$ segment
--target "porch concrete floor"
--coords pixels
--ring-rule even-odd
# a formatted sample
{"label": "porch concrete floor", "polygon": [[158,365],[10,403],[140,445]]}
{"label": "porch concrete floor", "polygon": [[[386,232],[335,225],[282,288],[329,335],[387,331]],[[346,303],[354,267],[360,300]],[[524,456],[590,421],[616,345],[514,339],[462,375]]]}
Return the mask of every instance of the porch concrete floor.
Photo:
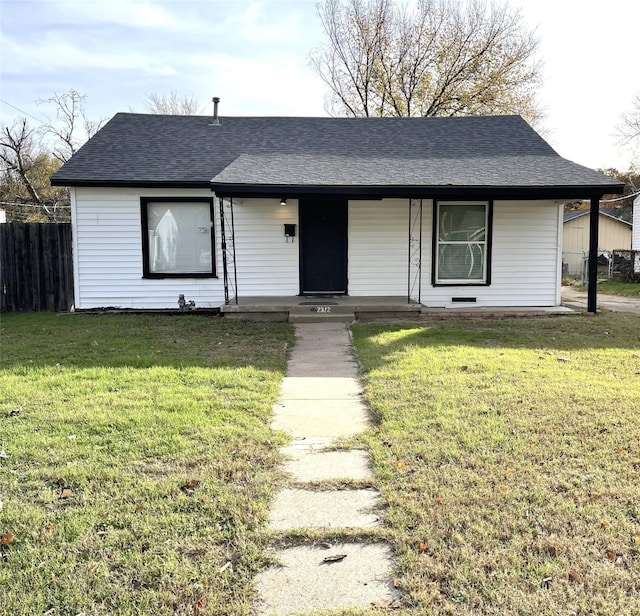
{"label": "porch concrete floor", "polygon": [[286,317],[302,315],[323,306],[329,307],[328,314],[314,314],[313,317],[332,316],[337,317],[341,315],[349,314],[357,316],[359,312],[366,318],[376,317],[385,318],[400,317],[419,320],[433,318],[462,317],[516,317],[572,314],[576,312],[573,308],[565,305],[524,307],[520,306],[491,307],[468,304],[452,307],[429,306],[425,304],[407,303],[407,296],[249,296],[238,298],[238,303],[221,306],[221,312],[230,316],[242,314],[259,313],[266,316],[270,313],[280,313]]}

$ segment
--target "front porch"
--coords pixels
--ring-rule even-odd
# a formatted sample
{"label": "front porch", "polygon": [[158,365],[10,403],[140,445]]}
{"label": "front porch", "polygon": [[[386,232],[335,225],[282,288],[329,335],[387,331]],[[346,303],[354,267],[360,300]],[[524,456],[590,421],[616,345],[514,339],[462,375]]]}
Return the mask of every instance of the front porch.
{"label": "front porch", "polygon": [[575,313],[572,309],[565,306],[543,307],[509,307],[495,308],[466,306],[450,308],[431,308],[415,302],[407,303],[407,297],[393,296],[382,297],[366,296],[357,297],[347,296],[329,296],[325,297],[293,296],[282,297],[266,296],[262,297],[239,297],[236,303],[232,303],[221,306],[221,314],[226,318],[242,320],[289,322],[293,323],[329,321],[343,322],[399,319],[413,321],[452,318],[484,318],[544,316]]}

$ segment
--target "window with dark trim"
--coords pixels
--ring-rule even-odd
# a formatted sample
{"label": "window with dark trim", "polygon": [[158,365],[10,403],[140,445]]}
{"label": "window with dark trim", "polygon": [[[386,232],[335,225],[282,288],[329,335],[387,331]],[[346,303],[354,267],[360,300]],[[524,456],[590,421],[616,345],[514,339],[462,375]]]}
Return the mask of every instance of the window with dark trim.
{"label": "window with dark trim", "polygon": [[142,197],[141,202],[143,265],[143,277],[148,278],[189,277],[215,277],[215,267],[213,199],[204,197],[182,198],[158,197]]}
{"label": "window with dark trim", "polygon": [[434,218],[432,284],[437,285],[489,285],[490,281],[492,206],[492,202],[440,202],[434,204]]}

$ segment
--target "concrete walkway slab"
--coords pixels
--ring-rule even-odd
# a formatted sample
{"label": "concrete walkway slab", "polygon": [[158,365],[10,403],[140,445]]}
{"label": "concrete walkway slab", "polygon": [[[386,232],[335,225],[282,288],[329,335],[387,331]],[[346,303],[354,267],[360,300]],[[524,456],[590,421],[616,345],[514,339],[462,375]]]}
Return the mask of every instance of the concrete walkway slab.
{"label": "concrete walkway slab", "polygon": [[353,377],[285,377],[282,382],[279,397],[280,401],[308,399],[360,399],[362,394],[361,386],[357,378]]}
{"label": "concrete walkway slab", "polygon": [[372,475],[367,452],[360,450],[338,451],[328,451],[304,449],[298,447],[282,448],[281,452],[288,456],[289,460],[284,466],[284,470],[292,476],[294,480],[302,483],[315,481],[345,479],[366,481],[372,479]]}
{"label": "concrete walkway slab", "polygon": [[357,365],[352,361],[347,361],[334,359],[333,363],[329,363],[321,364],[309,362],[302,362],[291,365],[287,373],[289,377],[355,377],[357,373]]}
{"label": "concrete walkway slab", "polygon": [[[273,406],[272,427],[295,437],[290,445],[280,450],[289,458],[283,469],[302,486],[314,481],[331,480],[371,480],[372,474],[367,453],[361,450],[339,451],[325,450],[338,438],[357,434],[371,425],[368,411],[363,402],[357,363],[353,355],[348,330],[344,324],[326,323],[296,324],[296,342],[290,354],[286,376],[282,384],[278,403]],[[257,598],[253,614],[285,616],[327,610],[392,606],[399,598],[398,591],[393,588],[391,550],[387,544],[341,543],[327,550],[312,546],[301,546],[276,552],[282,566],[273,567],[258,575],[256,581]],[[375,508],[379,506],[379,493],[373,489],[318,490],[284,488],[278,493],[271,505],[269,529],[286,533],[300,528],[310,528],[334,534],[342,529],[368,529],[381,525]],[[323,558],[337,554],[347,555],[338,562],[323,562]]]}
{"label": "concrete walkway slab", "polygon": [[[257,576],[256,583],[260,598],[256,611],[259,616],[293,616],[315,611],[376,607],[391,607],[400,598],[391,581],[393,573],[390,547],[386,544],[343,544],[334,545],[331,550],[301,546],[279,551],[275,554],[283,566],[270,568]],[[340,562],[324,563],[323,558],[337,554],[347,554]]]}
{"label": "concrete walkway slab", "polygon": [[273,408],[272,428],[283,431],[297,438],[302,437],[328,437],[337,438],[351,436],[364,430],[371,424],[367,409],[360,400],[324,400],[290,400],[275,404]]}
{"label": "concrete walkway slab", "polygon": [[269,528],[273,530],[288,530],[302,528],[369,528],[379,524],[379,516],[370,512],[379,502],[378,492],[374,490],[344,490],[316,491],[297,489],[283,489],[275,498],[271,506]]}

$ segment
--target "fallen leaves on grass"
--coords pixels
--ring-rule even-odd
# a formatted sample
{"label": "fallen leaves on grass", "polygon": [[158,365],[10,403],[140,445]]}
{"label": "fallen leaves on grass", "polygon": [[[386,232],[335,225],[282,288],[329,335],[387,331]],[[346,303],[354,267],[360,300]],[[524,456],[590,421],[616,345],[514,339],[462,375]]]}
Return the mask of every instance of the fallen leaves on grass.
{"label": "fallen leaves on grass", "polygon": [[402,469],[406,468],[406,465],[404,461],[401,460],[397,462],[397,467],[398,469]]}
{"label": "fallen leaves on grass", "polygon": [[200,482],[197,480],[191,479],[179,489],[189,496],[191,496],[195,493],[195,489],[198,487]]}
{"label": "fallen leaves on grass", "polygon": [[0,537],[0,544],[4,545],[8,545],[14,541],[14,534],[9,531]]}
{"label": "fallen leaves on grass", "polygon": [[60,494],[59,498],[62,499],[67,499],[73,496],[73,493],[71,489],[67,488],[63,488]]}
{"label": "fallen leaves on grass", "polygon": [[617,565],[621,565],[624,562],[623,557],[621,554],[619,554],[612,550],[607,550],[606,552],[606,556],[608,560]]}
{"label": "fallen leaves on grass", "polygon": [[418,545],[418,550],[423,553],[427,551],[428,548],[426,543],[424,542],[420,542]]}

